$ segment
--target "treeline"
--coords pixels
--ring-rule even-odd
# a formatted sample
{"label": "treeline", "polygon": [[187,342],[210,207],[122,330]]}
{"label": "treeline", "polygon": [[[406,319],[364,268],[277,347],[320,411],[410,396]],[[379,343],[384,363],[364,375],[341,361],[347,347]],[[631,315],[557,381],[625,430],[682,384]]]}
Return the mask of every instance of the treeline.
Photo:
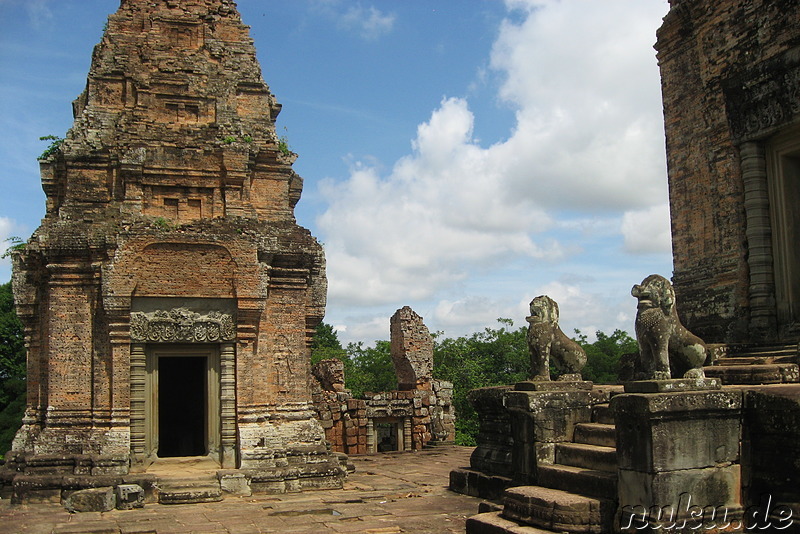
{"label": "treeline", "polygon": [[25,408],[26,385],[25,381],[26,369],[25,349],[22,326],[14,310],[11,282],[0,285],[0,458],[10,449],[12,440],[21,423]]}
{"label": "treeline", "polygon": [[[465,396],[470,390],[481,387],[513,384],[528,378],[530,371],[530,357],[526,339],[527,327],[514,328],[512,319],[498,319],[498,326],[457,338],[445,338],[440,334],[434,336],[434,377],[453,382],[453,398],[456,414],[456,442],[463,445],[474,445],[478,429],[477,415]],[[323,323],[318,327],[312,351],[312,362],[334,357],[344,361],[346,386],[358,398],[365,393],[392,390],[398,388],[390,353],[389,341],[377,341],[374,347],[364,347],[363,343],[350,343],[346,348],[341,345],[335,332],[330,325]],[[575,339],[587,352],[588,361],[583,371],[583,378],[599,384],[618,383],[618,368],[621,355],[638,351],[637,341],[624,331],[616,330],[610,335],[597,331],[595,342],[589,343],[586,335],[577,330]]]}

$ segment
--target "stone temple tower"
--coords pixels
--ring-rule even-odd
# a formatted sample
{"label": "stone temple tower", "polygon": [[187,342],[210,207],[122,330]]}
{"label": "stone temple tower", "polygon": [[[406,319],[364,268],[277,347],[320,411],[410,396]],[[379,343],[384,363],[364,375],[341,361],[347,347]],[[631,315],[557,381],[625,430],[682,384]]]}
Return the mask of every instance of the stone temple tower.
{"label": "stone temple tower", "polygon": [[308,382],[311,335],[324,314],[327,287],[323,249],[307,230],[296,224],[293,209],[301,196],[302,180],[291,168],[296,156],[276,137],[275,120],[281,108],[263,81],[253,42],[232,0],[123,0],[94,51],[86,89],[73,104],[75,123],[58,149],[41,161],[41,175],[48,208],[42,224],[14,260],[13,286],[29,349],[27,410],[6,468],[24,475],[53,472],[80,475],[116,475],[141,472],[165,457],[206,457],[221,469],[246,470],[254,488],[275,491],[341,486],[342,470],[326,449],[324,432],[312,415]]}

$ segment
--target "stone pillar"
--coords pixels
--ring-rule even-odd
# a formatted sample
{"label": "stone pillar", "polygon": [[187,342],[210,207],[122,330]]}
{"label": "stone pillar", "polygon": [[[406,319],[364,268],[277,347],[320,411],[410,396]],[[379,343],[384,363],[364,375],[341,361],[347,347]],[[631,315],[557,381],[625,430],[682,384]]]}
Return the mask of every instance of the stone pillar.
{"label": "stone pillar", "polygon": [[367,434],[366,438],[367,444],[367,454],[376,454],[375,433],[373,419],[368,417],[367,422]]}
{"label": "stone pillar", "polygon": [[[591,421],[592,407],[596,404],[608,401],[608,393],[588,389],[560,390],[545,389],[537,391],[517,390],[507,392],[504,396],[504,404],[511,414],[513,443],[512,450],[512,464],[515,482],[522,485],[535,484],[537,480],[537,466],[541,464],[554,464],[556,444],[572,441],[575,424]],[[560,382],[542,382],[543,386],[557,386]],[[531,382],[522,382],[522,387],[530,387]],[[575,384],[587,384],[591,388],[591,382],[576,382]]]}
{"label": "stone pillar", "polygon": [[430,389],[433,365],[433,340],[421,317],[413,311],[410,307],[406,306],[398,310],[390,319],[391,345],[391,355],[396,373],[400,390]]}
{"label": "stone pillar", "polygon": [[744,191],[744,204],[746,216],[747,257],[750,279],[749,285],[751,330],[761,337],[775,335],[776,323],[776,305],[769,195],[764,147],[758,142],[745,142],[740,147],[740,153]]}
{"label": "stone pillar", "polygon": [[403,426],[402,430],[403,434],[403,450],[408,451],[412,450],[414,445],[412,441],[412,417],[404,417],[403,420]]}
{"label": "stone pillar", "polygon": [[[705,389],[696,391],[641,393],[628,393],[612,397],[611,408],[615,416],[617,433],[618,483],[619,505],[617,519],[620,532],[662,532],[669,527],[675,532],[739,532],[742,527],[740,448],[741,431],[742,391]],[[666,383],[674,381],[647,381],[645,384]]]}
{"label": "stone pillar", "polygon": [[742,454],[743,497],[747,512],[748,527],[754,532],[781,532],[791,534],[800,533],[800,386],[768,386],[745,391]]}
{"label": "stone pillar", "polygon": [[130,359],[131,369],[130,373],[131,401],[131,450],[134,460],[139,463],[145,460],[146,437],[145,426],[146,372],[146,352],[144,343],[132,343],[130,350]]}
{"label": "stone pillar", "polygon": [[231,469],[237,467],[236,448],[237,439],[236,426],[236,404],[235,343],[221,343],[220,348],[220,365],[221,369],[220,386],[221,432],[221,463],[223,468]]}

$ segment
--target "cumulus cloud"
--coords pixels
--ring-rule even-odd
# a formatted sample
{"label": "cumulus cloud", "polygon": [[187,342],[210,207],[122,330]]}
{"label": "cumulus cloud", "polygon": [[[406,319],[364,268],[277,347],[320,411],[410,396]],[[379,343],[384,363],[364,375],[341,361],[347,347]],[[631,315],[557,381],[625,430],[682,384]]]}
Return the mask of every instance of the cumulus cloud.
{"label": "cumulus cloud", "polygon": [[330,207],[317,221],[324,235],[328,260],[331,298],[341,302],[368,304],[395,301],[399,298],[427,299],[438,289],[467,276],[470,269],[488,268],[505,258],[520,256],[542,259],[560,257],[563,253],[558,243],[539,244],[529,234],[551,227],[551,219],[544,211],[529,205],[509,205],[497,191],[503,188],[503,175],[487,152],[472,141],[473,117],[463,99],[446,99],[426,123],[420,125],[412,154],[398,161],[388,177],[381,177],[375,168],[356,164],[348,180],[341,182],[326,181],[320,188]]}
{"label": "cumulus cloud", "polygon": [[[626,253],[657,253],[669,249],[669,219],[664,210],[667,194],[659,79],[653,48],[657,22],[668,8],[666,1],[618,0],[600,3],[589,0],[506,0],[509,13],[491,52],[491,68],[504,77],[498,99],[515,108],[516,124],[506,140],[484,147],[473,136],[475,118],[465,98],[445,98],[418,129],[410,154],[398,160],[388,173],[366,163],[355,163],[347,180],[325,180],[320,189],[330,207],[317,221],[326,244],[330,303],[339,306],[392,304],[434,299],[433,326],[463,327],[490,324],[509,313],[527,314],[527,303],[506,294],[496,298],[469,292],[455,298],[439,296],[447,288],[453,296],[479,273],[497,272],[497,276],[520,276],[519,287],[533,286],[527,276],[506,270],[510,264],[557,265],[583,253],[601,238]],[[628,317],[624,309],[609,305],[608,291],[560,282],[543,285],[539,286],[559,302],[571,328],[580,328],[591,335],[595,329],[615,328]]]}
{"label": "cumulus cloud", "polygon": [[669,206],[667,202],[644,209],[626,212],[622,218],[621,231],[624,237],[625,250],[634,254],[647,253],[671,253],[671,239]]}

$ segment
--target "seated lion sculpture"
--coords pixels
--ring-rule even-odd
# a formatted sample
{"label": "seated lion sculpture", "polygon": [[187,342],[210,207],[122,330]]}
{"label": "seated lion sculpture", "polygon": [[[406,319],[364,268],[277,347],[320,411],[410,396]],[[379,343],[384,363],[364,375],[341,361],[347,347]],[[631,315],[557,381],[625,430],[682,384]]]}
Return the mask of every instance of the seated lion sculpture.
{"label": "seated lion sculpture", "polygon": [[539,296],[530,301],[530,315],[525,319],[529,324],[527,335],[527,340],[531,356],[531,365],[533,380],[537,381],[550,380],[550,362],[561,374],[558,380],[581,380],[580,372],[586,363],[587,359],[586,353],[579,344],[565,335],[558,325],[559,315],[559,309],[557,303],[548,296]]}
{"label": "seated lion sculpture", "polygon": [[631,294],[638,299],[638,309],[635,322],[635,331],[640,350],[640,359],[643,376],[637,378],[652,379],[669,379],[673,374],[687,378],[704,378],[703,366],[706,362],[707,354],[704,342],[685,328],[681,323],[677,314],[675,293],[671,284],[666,278],[655,274],[647,277],[638,285],[633,286]]}

